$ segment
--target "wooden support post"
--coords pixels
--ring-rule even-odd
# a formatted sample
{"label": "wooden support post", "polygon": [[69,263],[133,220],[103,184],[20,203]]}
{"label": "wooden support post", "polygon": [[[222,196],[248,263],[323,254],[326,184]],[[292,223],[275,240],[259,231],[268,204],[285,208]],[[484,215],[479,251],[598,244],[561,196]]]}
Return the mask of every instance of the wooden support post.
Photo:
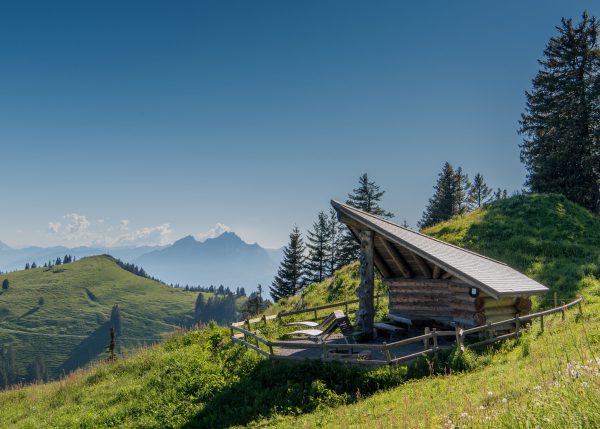
{"label": "wooden support post", "polygon": [[542,314],[539,319],[540,319],[540,327],[542,334],[544,331],[544,318]]}
{"label": "wooden support post", "polygon": [[[428,337],[423,340],[424,346],[424,350],[428,350],[429,348],[429,337]],[[424,331],[425,336],[426,335],[430,334],[430,330],[429,327],[426,327]]]}
{"label": "wooden support post", "polygon": [[262,318],[264,325],[264,327],[267,328],[267,323],[266,314],[265,316],[263,313]]}
{"label": "wooden support post", "polygon": [[234,341],[233,339],[234,335],[234,330],[232,326],[230,326],[230,336],[233,343]]}
{"label": "wooden support post", "polygon": [[583,315],[582,306],[582,301],[579,301],[578,304],[578,310],[580,315]]}
{"label": "wooden support post", "polygon": [[383,342],[383,347],[386,358],[387,363],[389,364],[391,361],[391,355],[389,350],[387,347],[387,343],[385,342]]}
{"label": "wooden support post", "polygon": [[493,322],[488,322],[487,325],[488,336],[491,340],[493,338],[492,323]]}
{"label": "wooden support post", "polygon": [[314,313],[314,320],[318,319],[317,318],[317,311],[315,308]]}
{"label": "wooden support post", "polygon": [[436,351],[438,350],[438,336],[436,328],[433,328],[432,334],[433,342],[433,350]]}
{"label": "wooden support post", "polygon": [[566,311],[565,312],[565,307],[564,305],[561,307],[562,321],[565,321]]}
{"label": "wooden support post", "polygon": [[519,316],[519,314],[516,314],[515,321],[516,328],[516,332],[517,338],[520,334],[520,332],[521,322]]}
{"label": "wooden support post", "polygon": [[456,329],[456,338],[457,348],[460,352],[464,351],[464,336],[463,329],[457,326]]}
{"label": "wooden support post", "polygon": [[369,230],[359,232],[361,254],[359,258],[360,262],[360,284],[357,293],[359,300],[359,309],[357,313],[357,323],[359,330],[368,338],[372,337],[374,324],[374,283],[373,246],[373,232]]}
{"label": "wooden support post", "polygon": [[268,345],[270,354],[272,356],[274,355],[273,348],[273,347],[270,341],[269,341]]}

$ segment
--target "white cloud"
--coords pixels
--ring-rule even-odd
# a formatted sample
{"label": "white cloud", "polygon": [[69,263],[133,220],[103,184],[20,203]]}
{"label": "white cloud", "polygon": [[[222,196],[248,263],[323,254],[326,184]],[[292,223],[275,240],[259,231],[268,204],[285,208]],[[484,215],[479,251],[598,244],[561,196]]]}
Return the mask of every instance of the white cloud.
{"label": "white cloud", "polygon": [[48,222],[48,231],[55,237],[51,240],[60,244],[79,245],[88,246],[92,245],[103,246],[119,246],[160,245],[167,244],[171,238],[172,230],[169,223],[164,223],[160,225],[130,230],[130,220],[122,219],[116,224],[107,224],[103,221],[91,223],[85,215],[70,213],[62,216],[63,222],[54,221]]}
{"label": "white cloud", "polygon": [[198,233],[194,236],[200,241],[203,241],[211,238],[215,238],[223,234],[223,233],[231,231],[230,227],[226,225],[221,223],[217,223],[216,225],[205,232]]}
{"label": "white cloud", "polygon": [[114,239],[110,245],[147,245],[166,244],[170,241],[171,235],[173,231],[168,223],[152,227],[145,227],[119,236]]}
{"label": "white cloud", "polygon": [[61,226],[61,222],[49,222],[48,224],[48,228],[51,232],[55,234],[59,233]]}
{"label": "white cloud", "polygon": [[63,218],[68,222],[65,226],[66,233],[74,238],[78,238],[80,235],[84,234],[89,227],[90,223],[86,216],[75,213],[66,214]]}

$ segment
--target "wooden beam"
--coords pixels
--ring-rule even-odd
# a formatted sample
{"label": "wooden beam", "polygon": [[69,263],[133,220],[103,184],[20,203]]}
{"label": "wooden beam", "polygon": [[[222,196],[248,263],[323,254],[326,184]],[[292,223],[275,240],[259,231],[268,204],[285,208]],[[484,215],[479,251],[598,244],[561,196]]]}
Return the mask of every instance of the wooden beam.
{"label": "wooden beam", "polygon": [[359,232],[360,244],[360,284],[357,292],[359,299],[359,309],[356,315],[358,328],[365,336],[370,338],[373,334],[375,309],[374,306],[374,264],[373,266],[374,252],[373,239],[374,235],[372,230],[367,230]]}
{"label": "wooden beam", "polygon": [[441,271],[440,267],[438,265],[434,265],[433,273],[432,274],[432,278],[434,279],[438,279],[440,277]]}
{"label": "wooden beam", "polygon": [[453,275],[451,273],[447,272],[445,272],[442,276],[443,279],[448,279],[452,277]]}
{"label": "wooden beam", "polygon": [[413,274],[410,268],[406,262],[404,258],[395,246],[390,242],[382,237],[379,238],[382,243],[384,248],[396,265],[401,273],[406,278],[411,278]]}
{"label": "wooden beam", "polygon": [[420,256],[414,253],[413,252],[413,257],[418,266],[425,278],[432,278],[432,273],[431,269],[425,260]]}
{"label": "wooden beam", "polygon": [[393,277],[393,273],[392,271],[385,261],[379,254],[375,248],[374,251],[374,260],[376,268],[378,269],[383,278],[389,278]]}

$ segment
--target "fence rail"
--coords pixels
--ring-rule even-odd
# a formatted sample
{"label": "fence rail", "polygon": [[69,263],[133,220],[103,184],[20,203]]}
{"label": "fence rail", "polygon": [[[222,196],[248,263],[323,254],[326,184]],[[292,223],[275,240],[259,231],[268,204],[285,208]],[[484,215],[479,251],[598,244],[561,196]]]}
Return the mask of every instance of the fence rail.
{"label": "fence rail", "polygon": [[[522,325],[539,317],[541,330],[544,331],[544,316],[561,313],[564,321],[566,311],[577,306],[581,315],[583,298],[578,298],[571,302],[555,308],[523,316],[517,315],[513,318],[468,329],[463,329],[458,327],[454,330],[440,330],[425,328],[425,334],[389,343],[373,344],[306,343],[301,343],[293,341],[272,341],[262,338],[256,333],[242,327],[246,325],[249,329],[251,323],[265,322],[279,317],[305,313],[332,308],[336,308],[358,302],[355,300],[291,312],[233,323],[230,326],[231,340],[244,345],[249,348],[270,359],[282,359],[303,360],[307,357],[276,355],[273,348],[305,350],[321,350],[320,358],[324,360],[338,360],[342,359],[329,352],[343,348],[350,348],[355,351],[369,351],[382,353],[385,359],[371,359],[358,353],[353,363],[377,365],[384,364],[396,364],[445,349],[456,347],[462,351],[466,347],[476,347],[519,336],[522,332]],[[391,351],[416,343],[423,343],[423,350],[396,357],[392,357]],[[481,337],[482,333],[487,333],[488,338],[475,342],[465,344],[467,336],[477,334]],[[455,342],[451,345],[440,345],[438,340],[444,337],[455,337]],[[514,327],[514,331],[497,335],[498,327],[508,326]],[[261,348],[262,344],[266,350]]]}

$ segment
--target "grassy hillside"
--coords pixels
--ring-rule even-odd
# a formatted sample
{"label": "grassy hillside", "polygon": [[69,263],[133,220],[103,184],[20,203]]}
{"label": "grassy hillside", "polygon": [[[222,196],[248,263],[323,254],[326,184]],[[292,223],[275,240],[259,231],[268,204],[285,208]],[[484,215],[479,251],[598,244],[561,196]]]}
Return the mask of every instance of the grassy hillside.
{"label": "grassy hillside", "polygon": [[[546,319],[546,331],[541,333],[536,323],[519,341],[511,340],[487,349],[462,354],[445,352],[430,360],[421,359],[410,366],[371,370],[338,364],[269,362],[227,340],[227,330],[214,327],[175,336],[165,343],[115,363],[103,363],[90,370],[81,371],[61,381],[0,393],[0,427],[215,427],[376,427],[380,428],[469,427],[600,427],[600,283],[598,238],[600,220],[558,196],[526,196],[498,202],[474,213],[432,228],[426,232],[503,260],[560,291],[565,296],[581,292],[586,298],[583,317],[572,311],[564,322],[559,315]],[[335,277],[349,281],[353,286],[336,284],[335,278],[307,288],[303,295],[278,304],[280,310],[333,300],[351,298],[356,279],[356,266],[348,266]]]}
{"label": "grassy hillside", "polygon": [[40,268],[0,275],[0,282],[7,277],[11,285],[8,290],[0,291],[0,347],[6,349],[13,347],[17,359],[19,372],[23,377],[27,372],[27,367],[37,355],[43,357],[52,377],[69,371],[103,354],[109,338],[110,316],[113,305],[119,304],[123,327],[122,337],[118,339],[118,345],[123,349],[154,342],[165,334],[193,322],[193,312],[196,294],[173,289],[151,280],[134,275],[122,269],[109,256],[86,257],[74,263],[57,266],[52,269]]}
{"label": "grassy hillside", "polygon": [[498,201],[474,212],[434,226],[423,232],[427,234],[448,242],[467,248],[502,261],[534,278],[566,298],[572,297],[580,290],[598,288],[600,275],[600,219],[587,210],[569,201],[561,195],[527,195]]}

